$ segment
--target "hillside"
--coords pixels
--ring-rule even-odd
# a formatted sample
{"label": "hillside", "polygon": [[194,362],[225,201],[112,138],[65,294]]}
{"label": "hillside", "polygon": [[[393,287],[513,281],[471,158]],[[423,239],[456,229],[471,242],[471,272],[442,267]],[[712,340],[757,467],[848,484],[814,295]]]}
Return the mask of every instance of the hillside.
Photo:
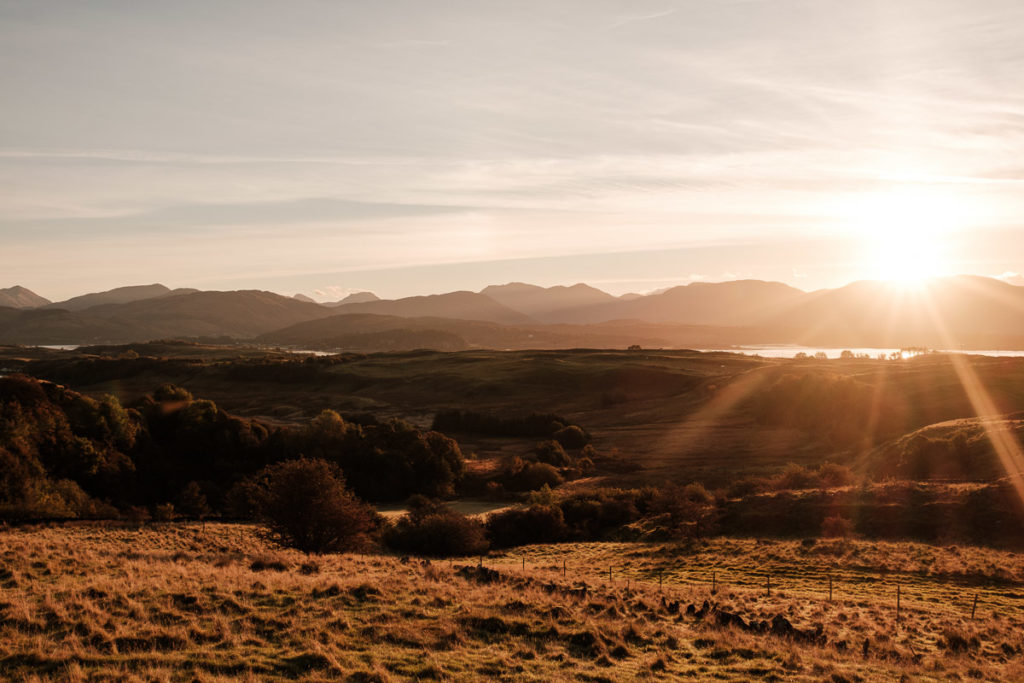
{"label": "hillside", "polygon": [[688,285],[672,288],[662,293],[612,302],[577,311],[567,322],[594,322],[617,319],[633,319],[656,323],[748,327],[771,324],[776,314],[803,298],[805,293],[781,283],[746,280],[717,283],[694,282]]}
{"label": "hillside", "polygon": [[[249,349],[185,349],[182,362],[173,347],[133,349],[149,358],[118,360],[119,349],[103,349],[104,359],[87,352],[49,353],[29,363],[4,360],[4,365],[93,394],[113,393],[128,403],[170,381],[242,415],[306,420],[324,408],[404,418],[428,427],[437,411],[468,408],[494,414],[517,414],[534,410],[561,414],[590,430],[599,453],[617,452],[638,467],[613,479],[616,485],[673,481],[700,481],[708,486],[726,486],[740,477],[774,475],[791,462],[811,466],[830,460],[855,466],[863,453],[935,423],[975,417],[974,409],[950,360],[940,354],[901,361],[855,360],[801,361],[682,351],[466,351],[458,353],[417,352],[313,359],[268,351],[262,360]],[[1024,359],[973,357],[968,362],[1000,414],[1024,411]],[[473,438],[462,445],[484,457],[518,455],[535,444]],[[12,350],[0,359],[24,358],[26,351]],[[321,321],[328,332],[337,321],[327,317]],[[372,322],[353,329],[373,332]]]}
{"label": "hillside", "polygon": [[937,348],[1024,348],[1024,287],[1016,286],[995,279],[969,276],[932,279],[922,287],[903,287],[874,282],[857,282],[835,290],[823,290],[809,294],[772,320],[774,324],[799,331],[798,343],[891,347],[923,346]]}
{"label": "hillside", "polygon": [[479,293],[541,322],[554,323],[571,322],[579,315],[580,311],[616,301],[615,297],[600,290],[581,283],[570,286],[557,286],[546,288],[523,283],[511,283],[503,285],[493,285],[485,288]]}
{"label": "hillside", "polygon": [[318,305],[259,291],[236,291],[232,292],[198,292],[159,296],[125,303],[94,305],[83,311],[73,312],[58,307],[30,310],[0,318],[0,343],[15,344],[74,344],[130,342],[161,338],[188,337],[219,337],[250,338],[279,327],[332,314],[331,310]]}
{"label": "hillside", "polygon": [[[961,680],[968,669],[972,680],[1019,681],[1021,564],[1018,555],[971,548],[829,540],[811,545],[719,539],[690,548],[665,544],[564,544],[531,546],[485,558],[445,562],[356,553],[315,556],[280,548],[248,524],[151,524],[141,528],[93,525],[0,530],[0,544],[8,550],[3,574],[5,602],[0,607],[6,673],[13,678],[37,679],[39,673],[73,671],[82,680],[221,680],[225,679],[386,681],[409,680],[479,681],[487,679],[546,681],[706,680],[830,681]],[[896,584],[903,585],[902,621],[897,626],[893,607]],[[774,592],[766,596],[763,581],[770,574]],[[66,647],[42,647],[59,639]],[[61,591],[51,589],[59,573]]]}
{"label": "hillside", "polygon": [[362,351],[388,351],[422,349],[449,351],[477,348],[493,349],[592,348],[624,348],[632,344],[655,346],[666,345],[666,338],[651,333],[638,335],[632,330],[614,326],[605,327],[585,326],[502,325],[484,321],[429,317],[404,318],[390,315],[344,313],[298,324],[257,337],[257,342],[308,349]]}
{"label": "hillside", "polygon": [[[174,291],[161,284],[152,284],[150,285],[126,286],[102,292],[85,294],[63,301],[52,303],[48,307],[72,311],[82,311],[95,306],[111,304],[122,304],[169,295]],[[182,290],[187,292],[196,290]]]}
{"label": "hillside", "polygon": [[529,316],[511,309],[482,294],[465,291],[459,291],[444,294],[410,297],[394,300],[382,300],[343,304],[336,307],[336,312],[355,313],[370,313],[403,317],[427,317],[478,320],[503,324],[528,324],[534,322]]}
{"label": "hillside", "polygon": [[348,304],[373,302],[381,300],[374,293],[366,291],[361,292],[355,292],[350,294],[338,301],[324,303],[323,305],[330,307],[335,307]]}
{"label": "hillside", "polygon": [[35,308],[47,305],[50,301],[21,286],[14,286],[0,290],[0,307],[7,307],[19,309],[31,308]]}

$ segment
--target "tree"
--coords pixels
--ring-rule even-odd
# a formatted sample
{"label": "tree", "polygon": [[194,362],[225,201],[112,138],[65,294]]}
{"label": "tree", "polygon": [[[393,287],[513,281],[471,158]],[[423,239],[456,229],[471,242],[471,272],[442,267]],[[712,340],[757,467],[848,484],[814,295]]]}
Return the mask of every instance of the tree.
{"label": "tree", "polygon": [[323,553],[355,550],[367,546],[372,535],[380,526],[380,518],[373,508],[359,500],[346,488],[344,476],[336,465],[323,460],[302,459],[275,463],[262,472],[263,489],[259,505],[260,515],[273,533],[285,544],[306,552]]}
{"label": "tree", "polygon": [[415,495],[408,502],[408,512],[386,531],[384,536],[387,545],[401,552],[432,556],[475,555],[485,553],[489,546],[483,524],[452,509],[440,501],[430,499],[421,495]]}
{"label": "tree", "polygon": [[203,519],[209,515],[211,511],[208,501],[199,484],[195,481],[190,481],[182,490],[177,499],[176,508],[185,516],[192,519]]}
{"label": "tree", "polygon": [[714,532],[717,522],[717,509],[714,497],[700,483],[692,483],[682,487],[671,484],[662,489],[652,502],[652,511],[665,517],[667,531],[674,536],[682,538],[702,538]]}

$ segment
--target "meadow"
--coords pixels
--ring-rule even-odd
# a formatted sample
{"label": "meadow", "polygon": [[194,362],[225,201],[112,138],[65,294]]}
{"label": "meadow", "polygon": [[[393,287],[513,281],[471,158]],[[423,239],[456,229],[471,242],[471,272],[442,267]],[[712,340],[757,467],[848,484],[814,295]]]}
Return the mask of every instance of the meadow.
{"label": "meadow", "polygon": [[[439,561],[375,554],[308,555],[276,546],[254,526],[230,524],[154,524],[142,527],[81,523],[0,530],[0,669],[9,680],[109,681],[343,680],[354,681],[433,680],[584,681],[673,680],[881,681],[1020,680],[1024,677],[1021,648],[1024,565],[1017,555],[993,550],[840,540],[809,542],[724,539],[684,544],[568,544],[524,547],[490,556]],[[900,621],[896,623],[894,585],[903,590]],[[827,600],[827,576],[834,577],[833,601]],[[767,572],[773,580],[770,598],[765,588]],[[973,620],[970,604],[979,595]]]}

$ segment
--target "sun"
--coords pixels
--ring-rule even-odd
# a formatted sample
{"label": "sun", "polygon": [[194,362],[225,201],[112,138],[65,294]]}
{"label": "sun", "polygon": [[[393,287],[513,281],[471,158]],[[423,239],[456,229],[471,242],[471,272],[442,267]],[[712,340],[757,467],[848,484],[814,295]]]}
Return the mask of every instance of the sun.
{"label": "sun", "polygon": [[849,228],[863,245],[862,261],[865,278],[906,284],[917,284],[934,277],[949,274],[950,262],[949,246],[950,235],[962,225],[965,206],[954,196],[927,191],[898,189],[860,196],[843,210]]}

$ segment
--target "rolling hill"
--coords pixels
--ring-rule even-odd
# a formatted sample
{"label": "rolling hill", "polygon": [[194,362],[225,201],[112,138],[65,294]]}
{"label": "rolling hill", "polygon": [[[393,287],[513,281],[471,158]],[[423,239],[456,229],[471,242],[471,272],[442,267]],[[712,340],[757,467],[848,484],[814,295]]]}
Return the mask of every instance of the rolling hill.
{"label": "rolling hill", "polygon": [[173,290],[161,284],[152,284],[121,287],[102,292],[85,294],[63,301],[49,304],[47,308],[60,309],[71,311],[82,311],[96,306],[112,304],[122,304],[176,294],[192,293],[199,290],[189,289],[183,289]]}
{"label": "rolling hill", "polygon": [[443,294],[411,297],[394,300],[382,300],[338,305],[335,310],[339,312],[352,313],[371,313],[404,317],[432,317],[468,320],[479,320],[503,324],[528,324],[537,322],[527,315],[512,309],[482,294],[466,291],[459,291]]}
{"label": "rolling hill", "polygon": [[613,325],[606,328],[595,326],[547,326],[543,325],[521,326],[500,325],[492,322],[432,317],[415,317],[407,318],[374,314],[343,314],[301,323],[257,337],[257,342],[311,349],[361,351],[391,351],[421,349],[448,351],[473,348],[496,349],[524,349],[594,347],[623,348],[635,343],[651,346],[665,345],[666,339],[650,334],[639,336],[632,330]]}
{"label": "rolling hill", "polygon": [[246,339],[283,326],[330,315],[332,311],[324,307],[262,291],[234,291],[230,292],[197,292],[143,299],[128,303],[96,305],[80,312],[49,308],[25,311],[0,316],[0,342],[11,344],[59,344],[118,343],[163,338],[200,337],[218,337],[223,336]]}
{"label": "rolling hill", "polygon": [[503,285],[494,285],[484,288],[480,293],[510,308],[541,322],[572,322],[578,311],[585,310],[614,302],[616,298],[605,292],[582,283],[569,286],[558,286],[545,288],[534,285],[516,282]]}
{"label": "rolling hill", "polygon": [[878,282],[857,282],[838,289],[813,292],[797,300],[790,309],[773,317],[774,326],[800,331],[794,341],[812,345],[896,347],[920,346],[939,348],[1024,348],[1024,288],[990,278],[971,276],[957,276],[931,280],[921,287],[904,287]]}

